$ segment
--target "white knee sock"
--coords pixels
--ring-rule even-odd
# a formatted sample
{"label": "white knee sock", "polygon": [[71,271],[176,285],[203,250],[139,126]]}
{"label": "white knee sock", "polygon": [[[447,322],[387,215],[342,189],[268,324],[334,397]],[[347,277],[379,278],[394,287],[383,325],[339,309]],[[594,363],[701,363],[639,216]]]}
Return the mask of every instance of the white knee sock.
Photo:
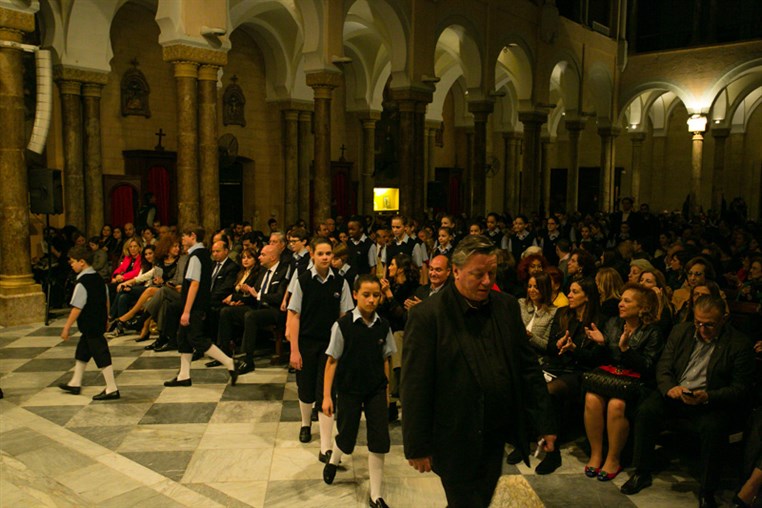
{"label": "white knee sock", "polygon": [[329,450],[331,450],[331,446],[333,442],[333,435],[332,435],[334,420],[333,416],[327,416],[322,411],[318,413],[318,418],[320,430],[321,453],[325,453]]}
{"label": "white knee sock", "polygon": [[105,380],[106,384],[106,393],[112,393],[118,390],[115,380],[113,365],[106,366],[102,370],[102,374]]}
{"label": "white knee sock", "polygon": [[343,453],[339,447],[334,438],[333,445],[333,450],[332,455],[330,461],[331,464],[339,466]]}
{"label": "white knee sock", "polygon": [[69,383],[69,386],[80,387],[82,384],[82,380],[85,370],[87,363],[77,360],[75,362],[75,367],[73,375]]}
{"label": "white knee sock", "polygon": [[177,377],[178,381],[186,380],[190,378],[190,370],[192,358],[192,353],[182,353],[180,356],[180,369],[179,373]]}
{"label": "white knee sock", "polygon": [[370,498],[375,502],[380,497],[382,497],[381,492],[385,454],[369,452],[368,460],[370,487]]}
{"label": "white knee sock", "polygon": [[299,405],[301,416],[301,425],[302,427],[306,426],[311,427],[311,416],[313,404],[311,403],[305,403],[299,400]]}
{"label": "white knee sock", "polygon": [[216,345],[212,345],[206,352],[205,354],[210,357],[218,361],[224,365],[227,370],[233,370],[234,366],[233,363],[234,363],[233,359],[229,357]]}

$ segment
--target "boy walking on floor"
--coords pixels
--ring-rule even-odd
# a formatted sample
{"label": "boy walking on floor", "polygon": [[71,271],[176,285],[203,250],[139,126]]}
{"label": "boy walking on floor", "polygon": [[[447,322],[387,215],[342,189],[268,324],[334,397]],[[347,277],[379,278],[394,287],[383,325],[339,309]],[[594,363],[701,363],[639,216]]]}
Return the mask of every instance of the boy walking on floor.
{"label": "boy walking on floor", "polygon": [[77,280],[70,303],[72,308],[61,334],[62,340],[69,340],[70,330],[76,320],[81,336],[76,348],[74,373],[68,384],[59,383],[59,388],[67,392],[77,395],[81,392],[82,379],[88,362],[92,358],[101,370],[106,383],[106,388],[91,398],[96,401],[120,399],[120,394],[116,383],[108,344],[104,336],[108,319],[108,292],[105,282],[91,266],[93,255],[93,251],[83,246],[74,246],[68,253],[70,265],[77,275]]}
{"label": "boy walking on floor", "polygon": [[331,396],[334,380],[336,385],[337,433],[329,463],[324,467],[323,478],[327,484],[332,484],[343,453],[351,454],[355,446],[362,412],[365,411],[369,454],[368,461],[370,484],[369,507],[374,508],[388,507],[381,495],[384,461],[384,456],[390,449],[387,408],[389,397],[390,358],[396,349],[389,322],[375,313],[381,298],[381,284],[374,275],[364,274],[356,279],[353,296],[357,302],[356,308],[349,314],[342,317],[333,325],[326,363],[322,412],[329,416],[334,413],[334,406]]}
{"label": "boy walking on floor", "polygon": [[238,376],[235,362],[217,347],[204,333],[204,321],[211,294],[212,272],[212,262],[210,253],[202,244],[206,232],[201,226],[193,225],[184,228],[182,232],[182,244],[188,254],[188,260],[182,284],[181,297],[182,314],[180,318],[180,326],[177,334],[178,348],[180,355],[180,369],[178,375],[171,380],[163,382],[166,387],[188,387],[192,385],[190,374],[191,363],[194,350],[200,353],[205,354],[218,361],[228,370],[232,386],[235,386]]}
{"label": "boy walking on floor", "polygon": [[[354,307],[349,286],[345,279],[331,269],[330,264],[333,257],[332,244],[327,238],[316,237],[311,243],[312,267],[297,278],[292,296],[289,302],[286,328],[287,337],[291,344],[290,364],[296,371],[299,404],[302,422],[299,437],[300,442],[307,443],[311,441],[311,417],[313,402],[318,410],[322,410],[323,385],[326,357],[325,352],[330,340],[331,327],[336,320]],[[319,460],[328,463],[332,441],[333,417],[320,412],[318,414],[321,442]]]}

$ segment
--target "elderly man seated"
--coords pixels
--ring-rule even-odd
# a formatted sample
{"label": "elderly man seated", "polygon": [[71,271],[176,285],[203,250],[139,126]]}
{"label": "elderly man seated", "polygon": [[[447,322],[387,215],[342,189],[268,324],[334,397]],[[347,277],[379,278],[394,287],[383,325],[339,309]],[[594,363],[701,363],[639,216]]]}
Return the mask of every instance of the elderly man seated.
{"label": "elderly man seated", "polygon": [[699,507],[716,507],[714,495],[719,479],[721,451],[726,443],[732,424],[742,413],[749,400],[748,388],[753,385],[754,359],[751,342],[727,322],[726,306],[723,298],[707,295],[696,300],[693,321],[679,324],[673,329],[657,366],[656,375],[658,389],[645,396],[636,411],[634,433],[634,456],[635,474],[620,488],[623,494],[634,494],[651,485],[656,440],[663,421],[674,417],[686,419],[697,433],[701,467]]}

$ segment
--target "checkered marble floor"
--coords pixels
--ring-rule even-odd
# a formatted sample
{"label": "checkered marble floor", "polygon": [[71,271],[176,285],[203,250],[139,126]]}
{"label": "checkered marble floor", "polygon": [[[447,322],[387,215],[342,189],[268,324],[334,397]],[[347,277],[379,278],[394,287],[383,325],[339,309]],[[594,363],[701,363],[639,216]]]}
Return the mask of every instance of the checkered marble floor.
{"label": "checkered marble floor", "polygon": [[[110,346],[121,400],[95,403],[91,399],[105,384],[95,364],[89,363],[81,396],[64,393],[55,386],[70,379],[77,336],[64,343],[58,338],[64,321],[61,317],[46,327],[41,324],[0,329],[0,385],[6,397],[0,401],[0,506],[93,506],[104,507],[245,506],[367,507],[368,488],[367,449],[362,432],[354,456],[345,457],[333,486],[325,485],[321,479],[322,465],[317,459],[319,449],[318,424],[313,424],[313,441],[305,446],[298,442],[299,416],[295,380],[285,367],[270,366],[264,358],[255,372],[241,376],[236,387],[228,385],[228,374],[222,367],[206,369],[201,361],[193,363],[191,388],[165,388],[162,382],[175,376],[179,363],[178,354],[146,352],[132,334],[112,340]],[[608,484],[588,479],[581,474],[586,458],[577,441],[563,445],[563,466],[553,475],[537,476],[530,467],[506,465],[492,506],[605,507],[615,506],[664,507],[696,506],[697,482],[673,460],[654,478],[654,486],[630,498],[617,492],[628,476],[624,474]],[[439,507],[447,505],[437,476],[417,473],[404,460],[400,425],[391,426],[392,448],[385,465],[384,498],[391,507]],[[733,493],[726,489],[717,499],[728,501]]]}

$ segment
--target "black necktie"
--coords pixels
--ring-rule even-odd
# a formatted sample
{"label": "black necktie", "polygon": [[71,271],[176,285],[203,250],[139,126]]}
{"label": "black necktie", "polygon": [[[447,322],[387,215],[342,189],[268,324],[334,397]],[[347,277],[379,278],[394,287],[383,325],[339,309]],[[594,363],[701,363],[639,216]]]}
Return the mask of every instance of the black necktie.
{"label": "black necktie", "polygon": [[266,294],[267,288],[271,273],[271,270],[268,270],[266,273],[260,292],[260,296]]}
{"label": "black necktie", "polygon": [[213,288],[218,274],[222,265],[222,263],[221,262],[217,262],[215,267],[213,271],[211,284],[211,288]]}

